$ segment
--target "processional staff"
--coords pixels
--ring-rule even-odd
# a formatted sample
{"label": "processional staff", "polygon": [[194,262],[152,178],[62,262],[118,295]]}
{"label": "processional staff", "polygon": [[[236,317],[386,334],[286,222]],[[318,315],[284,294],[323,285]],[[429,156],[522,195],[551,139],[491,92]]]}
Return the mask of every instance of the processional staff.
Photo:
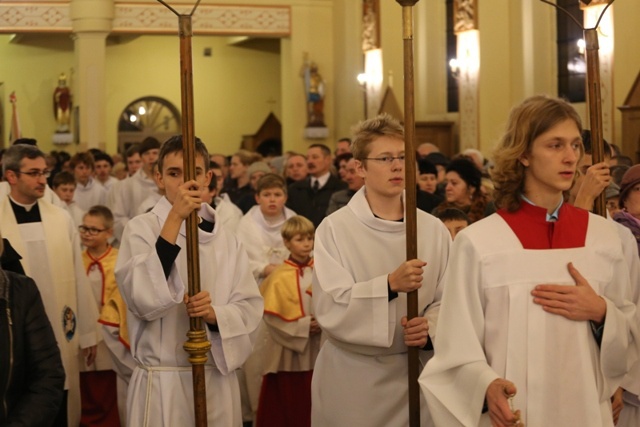
{"label": "processional staff", "polygon": [[[406,256],[407,260],[417,259],[417,254],[416,165],[414,93],[413,27],[413,7],[419,0],[396,0],[402,7],[404,65],[404,108],[405,164],[405,214],[406,236]],[[419,348],[411,346],[408,350],[409,427],[420,427],[420,391],[418,382],[419,370]],[[411,319],[418,316],[418,291],[412,291],[407,294],[407,318]]]}
{"label": "processional staff", "polygon": [[[195,146],[192,59],[192,17],[201,0],[198,0],[189,15],[182,15],[162,0],[157,0],[179,17],[181,94],[182,116],[182,132],[184,171],[185,181],[196,179],[195,162]],[[204,368],[211,345],[207,338],[206,332],[203,327],[202,318],[193,316],[190,320],[190,329],[187,333],[188,341],[182,346],[189,355],[189,361],[192,365],[194,400],[195,422],[196,427],[207,427],[207,413],[206,388]],[[198,217],[197,212],[193,210],[186,221],[187,260],[188,274],[188,293],[190,297],[200,292],[200,273],[198,243]]]}
{"label": "processional staff", "polygon": [[[599,58],[599,49],[597,29],[603,17],[607,10],[615,0],[609,0],[606,5],[593,28],[587,28],[565,9],[547,0],[539,0],[545,3],[557,8],[569,16],[583,31],[586,49],[587,73],[587,84],[588,102],[592,147],[592,156],[594,164],[604,161],[604,148],[602,122],[602,108],[601,85]],[[593,212],[598,215],[606,217],[606,203],[604,191],[595,200]],[[580,0],[581,3],[588,5],[593,1],[591,0]]]}

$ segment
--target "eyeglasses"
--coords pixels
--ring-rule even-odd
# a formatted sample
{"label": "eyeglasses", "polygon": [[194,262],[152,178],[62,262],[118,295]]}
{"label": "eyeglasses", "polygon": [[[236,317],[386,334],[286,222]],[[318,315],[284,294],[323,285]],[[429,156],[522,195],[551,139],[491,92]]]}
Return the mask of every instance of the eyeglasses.
{"label": "eyeglasses", "polygon": [[406,156],[403,155],[395,157],[390,156],[386,156],[375,158],[365,158],[362,160],[371,160],[375,161],[389,165],[393,164],[393,160],[398,160],[402,163],[406,162],[405,161],[405,157]]}
{"label": "eyeglasses", "polygon": [[105,231],[105,229],[99,229],[91,227],[87,227],[83,225],[82,225],[78,227],[78,229],[80,232],[81,233],[87,233],[90,235],[94,236],[100,233],[101,232]]}
{"label": "eyeglasses", "polygon": [[51,174],[51,171],[47,170],[34,170],[32,171],[25,172],[21,171],[15,171],[16,174],[20,174],[27,175],[33,178],[39,178],[43,176],[46,178],[49,178]]}

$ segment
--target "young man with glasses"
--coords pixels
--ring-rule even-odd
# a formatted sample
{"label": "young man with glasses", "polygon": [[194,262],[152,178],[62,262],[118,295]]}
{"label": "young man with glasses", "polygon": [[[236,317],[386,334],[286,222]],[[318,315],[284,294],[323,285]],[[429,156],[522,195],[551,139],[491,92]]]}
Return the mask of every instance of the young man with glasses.
{"label": "young man with glasses", "polygon": [[[314,252],[315,268],[313,283],[313,312],[327,338],[316,361],[312,385],[312,424],[318,426],[405,426],[409,424],[407,346],[424,348],[435,331],[440,293],[440,283],[446,267],[451,239],[447,230],[439,219],[417,210],[418,242],[418,259],[406,261],[404,139],[403,128],[387,114],[360,123],[355,133],[352,146],[357,172],[364,180],[364,185],[351,199],[345,207],[328,216],[317,229]],[[419,316],[406,321],[406,293],[418,289]],[[423,425],[430,425],[425,403],[421,402]],[[424,362],[429,353],[420,352]]]}
{"label": "young man with glasses", "polygon": [[42,296],[47,314],[50,320],[60,349],[66,376],[65,385],[65,399],[54,425],[78,425],[80,421],[80,406],[78,352],[82,347],[88,364],[94,363],[95,347],[98,341],[96,325],[98,314],[96,305],[93,301],[82,262],[79,237],[71,218],[62,208],[55,206],[43,199],[48,172],[44,155],[37,147],[21,144],[8,148],[3,158],[3,172],[11,190],[9,196],[0,199],[0,228],[22,258],[22,265],[27,275],[34,279]]}

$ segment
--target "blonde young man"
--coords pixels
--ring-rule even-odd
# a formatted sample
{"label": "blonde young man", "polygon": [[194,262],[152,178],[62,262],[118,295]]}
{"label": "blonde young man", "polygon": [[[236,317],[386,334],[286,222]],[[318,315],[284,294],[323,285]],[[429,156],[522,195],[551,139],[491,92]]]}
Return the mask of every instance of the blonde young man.
{"label": "blonde young man", "polygon": [[[353,151],[358,173],[364,180],[364,186],[354,195],[346,206],[325,218],[317,230],[314,254],[313,304],[315,316],[328,339],[324,344],[317,359],[312,384],[312,425],[316,427],[345,426],[408,426],[407,346],[424,348],[430,336],[434,336],[441,290],[440,286],[448,258],[450,239],[448,231],[439,220],[421,211],[417,211],[418,241],[418,259],[405,261],[404,144],[403,128],[387,114],[358,124],[353,141]],[[419,316],[406,322],[406,292],[418,290]],[[422,407],[423,425],[431,425],[424,401]],[[426,359],[427,351],[421,355]]]}
{"label": "blonde young man", "polygon": [[437,425],[452,426],[544,426],[613,427],[611,397],[635,358],[635,307],[630,301],[629,272],[614,223],[563,202],[563,193],[570,189],[575,178],[578,161],[583,153],[580,118],[571,105],[560,99],[537,96],[528,99],[512,110],[504,135],[495,153],[494,194],[498,212],[470,226],[458,234],[453,246],[446,276],[435,347],[436,353],[423,372],[420,381],[432,414]]}

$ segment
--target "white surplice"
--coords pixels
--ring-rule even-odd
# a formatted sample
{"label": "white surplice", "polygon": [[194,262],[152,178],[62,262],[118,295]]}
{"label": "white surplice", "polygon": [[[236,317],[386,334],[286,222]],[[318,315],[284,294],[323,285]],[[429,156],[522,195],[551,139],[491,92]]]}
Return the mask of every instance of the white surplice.
{"label": "white surplice", "polygon": [[[191,366],[182,347],[189,329],[189,318],[182,300],[187,290],[187,272],[185,223],[181,228],[176,244],[182,248],[172,267],[170,275],[166,280],[155,246],[162,227],[171,208],[170,204],[164,196],[151,212],[136,217],[129,222],[125,230],[116,268],[116,278],[128,308],[128,322],[131,351],[138,364],[133,373],[128,392],[128,426],[170,426],[193,425],[194,421]],[[210,293],[220,332],[206,331],[212,346],[205,367],[209,425],[214,426],[239,426],[241,422],[240,400],[235,370],[244,362],[251,352],[254,333],[262,317],[263,303],[256,284],[249,270],[247,257],[241,245],[232,234],[227,232],[217,222],[212,233],[199,230],[199,246],[201,289]],[[204,204],[199,215],[210,222],[215,220],[215,210]]]}
{"label": "white surplice", "polygon": [[[366,186],[353,196],[348,205],[324,219],[317,229],[314,252],[315,264],[312,301],[315,316],[328,340],[324,343],[317,358],[312,383],[312,426],[317,427],[350,426],[408,426],[407,348],[400,319],[406,315],[407,304],[405,292],[389,302],[387,277],[406,260],[405,222],[385,221],[374,216],[365,197]],[[429,320],[431,337],[435,336],[442,277],[446,267],[450,243],[450,235],[442,223],[432,215],[417,211],[418,258],[425,261],[423,284],[418,293],[419,314]],[[421,401],[421,419],[424,426],[431,425],[425,402]],[[422,361],[426,360],[428,353],[420,350]]]}
{"label": "white surplice", "polygon": [[215,208],[217,217],[226,230],[236,233],[237,232],[238,224],[243,216],[242,212],[230,199],[227,193],[215,197]]}
{"label": "white surplice", "polygon": [[258,283],[262,281],[264,268],[269,264],[281,264],[288,258],[289,252],[285,246],[281,233],[282,226],[286,219],[296,215],[291,209],[284,207],[284,214],[281,220],[273,223],[267,222],[258,205],[251,208],[242,218],[239,223],[236,232],[237,237],[243,244],[249,257],[250,269]]}
{"label": "white surplice", "polygon": [[135,174],[113,186],[107,198],[114,216],[114,237],[120,241],[124,228],[129,220],[136,216],[139,207],[152,192],[157,192],[157,186],[154,180],[146,175],[141,167]]}
{"label": "white surplice", "polygon": [[75,190],[73,199],[82,210],[87,211],[92,207],[98,205],[107,205],[107,190],[94,178],[90,177],[86,185],[84,185],[78,182]]}
{"label": "white surplice", "polygon": [[[436,425],[448,426],[491,426],[488,414],[481,413],[487,387],[496,377],[504,378],[514,383],[518,390],[513,402],[514,409],[520,409],[525,426],[570,426],[593,427],[613,426],[610,398],[635,358],[635,307],[630,301],[629,272],[618,233],[611,222],[590,214],[585,246],[567,249],[526,250],[501,216],[495,214],[469,227],[456,236],[446,276],[435,347],[436,353],[421,375],[420,382]],[[530,292],[538,284],[564,284],[570,286],[575,283],[566,268],[571,261],[595,291],[606,300],[607,310],[601,347],[597,345],[589,322],[572,320],[546,312],[534,302]]]}

